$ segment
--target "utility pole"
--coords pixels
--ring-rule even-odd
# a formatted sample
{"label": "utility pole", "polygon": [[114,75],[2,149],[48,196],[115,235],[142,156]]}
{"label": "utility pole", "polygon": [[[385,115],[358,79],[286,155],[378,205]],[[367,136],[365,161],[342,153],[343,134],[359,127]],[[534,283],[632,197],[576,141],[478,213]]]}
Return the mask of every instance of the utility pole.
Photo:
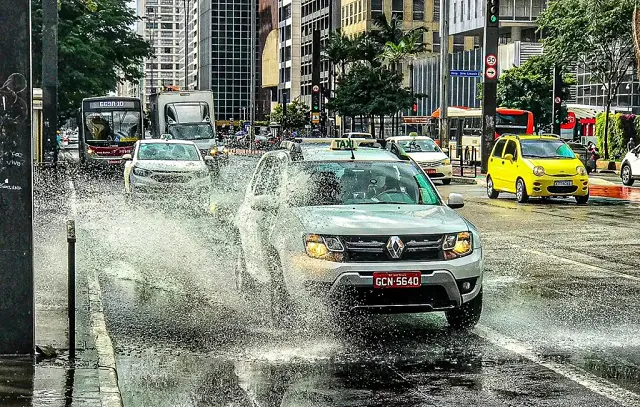
{"label": "utility pole", "polygon": [[185,43],[184,50],[184,55],[185,59],[184,66],[184,89],[188,91],[188,4],[189,4],[188,0],[183,0],[184,10],[184,33],[185,37],[184,39]]}
{"label": "utility pole", "polygon": [[440,48],[440,61],[441,79],[439,92],[440,94],[440,146],[443,148],[448,148],[449,142],[448,115],[449,71],[449,0],[440,0]]}
{"label": "utility pole", "polygon": [[[0,135],[0,207],[3,211],[0,219],[0,319],[2,326],[0,330],[0,354],[34,354],[34,285],[33,262],[33,181],[32,177],[33,159],[31,144],[31,108],[32,94],[31,71],[31,37],[30,0],[0,0],[0,56]],[[51,4],[43,5],[45,27],[51,27]],[[53,11],[57,13],[56,1],[53,0]],[[45,31],[45,38],[51,34]],[[44,47],[44,54],[49,51]],[[56,125],[50,122],[49,127]]]}
{"label": "utility pole", "polygon": [[486,174],[488,166],[489,156],[495,139],[497,99],[498,67],[497,63],[499,31],[499,0],[486,0],[484,36],[484,60],[485,66],[483,86],[482,123],[483,127],[482,136],[482,144],[481,171]]}
{"label": "utility pole", "polygon": [[315,131],[320,123],[320,113],[322,108],[321,99],[322,94],[321,89],[320,67],[321,63],[321,35],[320,30],[314,30],[312,40],[312,95],[311,118],[311,122]]}
{"label": "utility pole", "polygon": [[58,147],[57,139],[58,121],[57,104],[58,64],[58,44],[57,40],[58,20],[58,15],[57,0],[42,0],[43,23],[42,44],[42,78],[43,100],[43,113],[45,149],[45,165],[49,164],[57,169]]}
{"label": "utility pole", "polygon": [[[257,0],[250,0],[251,8],[251,25],[250,23],[251,31],[250,35],[251,39],[251,44],[250,73],[251,77],[250,84],[250,120],[252,131],[256,118],[256,69],[257,47],[257,36],[256,27],[258,23],[257,18]],[[251,140],[255,139],[253,130],[250,135]]]}

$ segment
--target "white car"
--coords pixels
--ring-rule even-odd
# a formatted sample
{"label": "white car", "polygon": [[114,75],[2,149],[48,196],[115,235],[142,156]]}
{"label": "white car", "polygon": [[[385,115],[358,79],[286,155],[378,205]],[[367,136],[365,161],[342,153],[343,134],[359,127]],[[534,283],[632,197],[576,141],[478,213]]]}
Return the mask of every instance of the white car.
{"label": "white car", "polygon": [[206,192],[210,185],[210,171],[205,160],[212,160],[212,157],[203,157],[194,143],[190,141],[178,140],[161,140],[155,139],[149,140],[145,139],[137,142],[133,148],[133,154],[126,154],[122,157],[125,161],[124,172],[124,188],[126,194],[160,194],[173,191],[196,194]]}
{"label": "white car", "polygon": [[386,148],[394,154],[402,154],[408,156],[420,165],[420,166],[430,178],[434,180],[440,180],[445,185],[451,184],[453,171],[450,158],[430,137],[424,136],[400,136],[388,138]]}
{"label": "white car", "polygon": [[274,322],[295,309],[315,309],[313,299],[327,301],[339,311],[366,311],[382,313],[402,313],[444,311],[450,326],[466,329],[477,324],[482,308],[483,251],[479,234],[473,225],[455,211],[464,205],[461,195],[451,194],[446,202],[423,171],[414,163],[380,149],[348,147],[358,143],[352,139],[334,139],[331,147],[293,148],[266,153],[260,160],[235,219],[241,242],[236,271],[236,287],[250,298],[255,298],[261,287],[267,290]]}
{"label": "white car", "polygon": [[365,139],[375,139],[371,133],[359,132],[346,132],[348,133],[344,133],[344,138],[348,138]]}
{"label": "white car", "polygon": [[640,146],[637,146],[631,151],[627,153],[622,162],[620,174],[621,175],[622,183],[627,186],[632,186],[635,180],[640,180]]}

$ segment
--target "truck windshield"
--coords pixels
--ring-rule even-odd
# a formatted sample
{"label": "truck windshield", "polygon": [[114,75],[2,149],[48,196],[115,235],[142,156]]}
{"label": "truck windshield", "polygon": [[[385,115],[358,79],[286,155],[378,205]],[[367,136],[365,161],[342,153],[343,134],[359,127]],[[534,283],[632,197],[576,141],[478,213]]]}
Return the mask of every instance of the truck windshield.
{"label": "truck windshield", "polygon": [[212,125],[208,123],[186,124],[175,123],[169,125],[168,132],[174,139],[181,140],[193,140],[212,139],[214,136]]}

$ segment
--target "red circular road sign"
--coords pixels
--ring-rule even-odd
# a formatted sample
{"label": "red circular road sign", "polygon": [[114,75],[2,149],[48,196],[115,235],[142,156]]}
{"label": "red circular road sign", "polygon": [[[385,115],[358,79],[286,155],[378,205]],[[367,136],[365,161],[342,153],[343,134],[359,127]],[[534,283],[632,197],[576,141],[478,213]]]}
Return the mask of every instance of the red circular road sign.
{"label": "red circular road sign", "polygon": [[491,54],[490,54],[486,56],[486,64],[490,67],[495,67],[497,64],[497,58],[495,55]]}
{"label": "red circular road sign", "polygon": [[495,68],[491,67],[486,70],[485,74],[488,79],[495,79],[497,75],[497,72]]}
{"label": "red circular road sign", "polygon": [[312,89],[314,93],[315,92],[319,92],[319,87],[318,85],[314,85]]}

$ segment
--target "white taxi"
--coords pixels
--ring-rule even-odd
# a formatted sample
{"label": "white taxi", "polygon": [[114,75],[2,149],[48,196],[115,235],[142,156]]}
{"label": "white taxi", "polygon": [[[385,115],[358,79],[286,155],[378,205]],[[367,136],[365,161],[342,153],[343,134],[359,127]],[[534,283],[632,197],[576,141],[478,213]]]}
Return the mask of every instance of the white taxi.
{"label": "white taxi", "polygon": [[386,149],[397,155],[405,154],[414,160],[425,172],[431,179],[440,181],[445,185],[451,184],[453,173],[451,161],[447,154],[443,152],[432,138],[425,136],[398,136],[386,139],[387,142]]}
{"label": "white taxi", "polygon": [[133,154],[127,154],[122,157],[125,162],[124,171],[124,190],[127,195],[144,193],[153,194],[164,193],[168,191],[182,191],[188,193],[203,193],[210,185],[210,171],[204,160],[213,160],[210,156],[203,157],[197,147],[192,141],[176,140],[145,139],[137,142],[133,148]]}
{"label": "white taxi", "polygon": [[340,311],[366,311],[383,313],[444,312],[450,325],[459,328],[473,327],[479,320],[482,308],[483,251],[479,233],[473,225],[454,210],[464,205],[461,195],[453,194],[445,201],[425,173],[410,159],[394,155],[385,150],[362,146],[354,139],[335,139],[329,147],[291,143],[286,149],[265,153],[259,162],[234,221],[240,236],[236,273],[236,287],[252,299],[261,291],[268,291],[272,318],[277,322],[295,309],[316,310],[314,298]]}

